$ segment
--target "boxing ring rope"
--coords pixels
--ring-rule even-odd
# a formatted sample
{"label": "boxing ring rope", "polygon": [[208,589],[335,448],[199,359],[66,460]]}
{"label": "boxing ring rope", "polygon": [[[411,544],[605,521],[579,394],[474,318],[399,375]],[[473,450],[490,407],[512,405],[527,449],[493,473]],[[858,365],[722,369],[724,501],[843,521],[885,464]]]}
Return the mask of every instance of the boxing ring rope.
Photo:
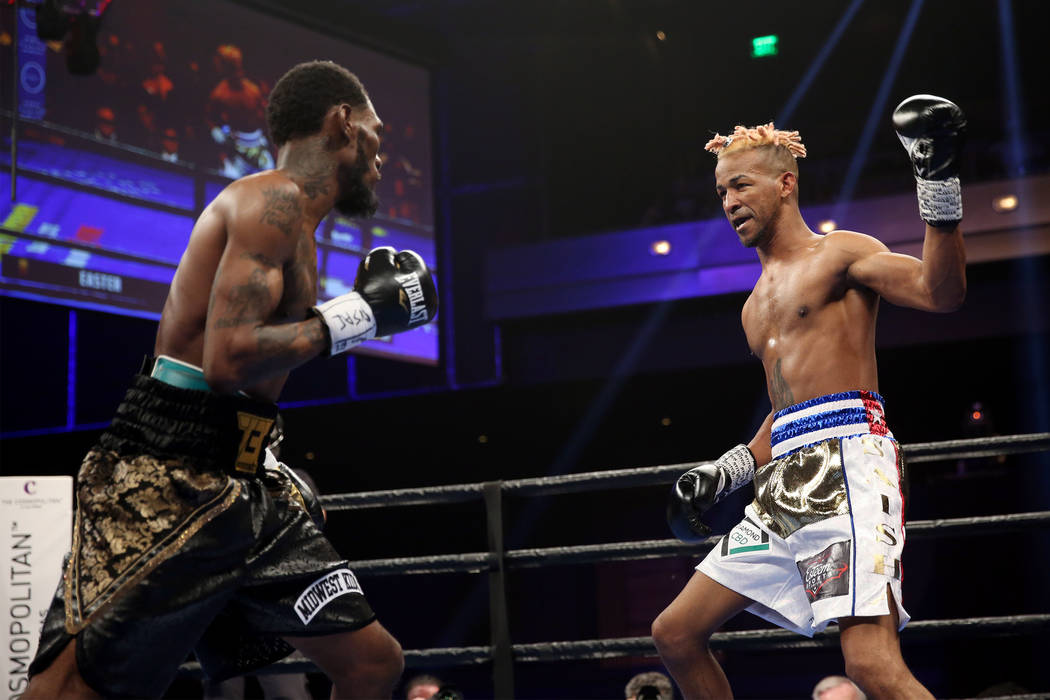
{"label": "boxing ring rope", "polygon": [[[502,495],[542,496],[620,488],[669,484],[675,477],[702,462],[492,482],[327,495],[320,500],[329,511],[357,510],[381,507],[447,504],[484,499],[490,551],[482,552],[351,561],[349,565],[357,574],[387,575],[459,573],[489,573],[491,645],[404,651],[407,668],[433,668],[493,664],[495,697],[513,698],[513,663],[657,656],[651,637],[512,644],[510,640],[504,578],[507,570],[562,564],[576,564],[684,556],[698,557],[720,541],[721,535],[688,544],[672,539],[510,550],[503,550]],[[907,464],[1050,451],[1050,432],[909,444],[901,446]],[[991,636],[1050,633],[1050,614],[914,621],[901,633],[902,642],[934,640],[961,633]],[[964,534],[994,534],[1041,529],[1050,524],[1050,510],[1025,513],[914,521],[908,524],[908,537],[937,537]],[[710,644],[714,649],[805,649],[835,647],[838,643],[838,627],[831,627],[809,639],[783,629],[767,629],[716,633]],[[291,657],[258,672],[264,674],[317,670],[308,660]],[[200,665],[188,662],[180,669],[186,675],[200,675]]]}
{"label": "boxing ring rope", "polygon": [[[524,496],[554,495],[606,489],[667,484],[684,472],[705,462],[691,462],[680,464],[583,473],[495,482],[500,484],[502,493]],[[975,438],[936,442],[918,443],[900,446],[908,464],[1036,452],[1050,450],[1050,432],[1018,435]],[[467,484],[327,495],[321,497],[322,504],[330,511],[372,508],[392,505],[407,506],[457,503],[482,498],[484,483]]]}
{"label": "boxing ring rope", "polygon": [[[511,645],[515,661],[521,663],[595,660],[626,657],[656,657],[657,653],[651,637],[639,637],[519,644]],[[917,621],[910,622],[902,633],[902,639],[911,642],[925,642],[941,640],[963,631],[988,637],[1009,636],[1045,630],[1050,623],[1050,613],[1026,615]],[[767,629],[715,633],[710,640],[714,650],[784,650],[834,648],[839,645],[839,630],[835,625],[807,639],[789,630]],[[429,669],[481,665],[491,662],[492,647],[488,646],[469,646],[404,651],[406,666],[415,669]],[[317,670],[310,661],[300,657],[286,659],[259,671],[259,676],[299,671],[308,672]],[[196,664],[187,664],[184,668],[200,669]]]}
{"label": "boxing ring rope", "polygon": [[[503,555],[506,568],[515,569],[564,564],[577,564],[701,555],[721,541],[722,535],[716,535],[695,543],[683,543],[675,539],[634,541],[602,544],[507,550]],[[351,561],[348,566],[356,572],[377,575],[434,574],[445,573],[476,573],[493,570],[497,558],[491,553],[472,553]],[[990,534],[1021,531],[1046,527],[1050,520],[1050,510],[1026,513],[946,519],[911,521],[907,526],[908,538],[960,534]]]}

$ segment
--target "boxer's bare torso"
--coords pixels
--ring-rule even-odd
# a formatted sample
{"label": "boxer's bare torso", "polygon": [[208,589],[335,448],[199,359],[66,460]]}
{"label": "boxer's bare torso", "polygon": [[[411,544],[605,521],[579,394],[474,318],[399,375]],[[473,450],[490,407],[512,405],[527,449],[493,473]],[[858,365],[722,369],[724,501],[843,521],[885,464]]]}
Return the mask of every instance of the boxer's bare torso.
{"label": "boxer's bare torso", "polygon": [[947,311],[958,307],[965,293],[964,254],[958,225],[942,228],[926,227],[922,260],[892,252],[876,238],[847,230],[818,235],[808,228],[797,206],[797,174],[774,167],[765,152],[753,150],[722,155],[716,167],[716,188],[730,223],[744,246],[756,249],[763,271],[742,311],[742,324],[752,351],[763,363],[772,410],[748,445],[760,465],[770,461],[769,437],[775,411],[807,399],[848,390],[879,391],[874,344],[877,309],[880,296],[897,305],[932,311]]}
{"label": "boxer's bare torso", "polygon": [[343,105],[329,109],[319,134],[286,142],[278,153],[277,168],[241,178],[228,186],[200,215],[174,277],[162,314],[154,351],[202,368],[208,386],[223,394],[241,391],[268,401],[276,401],[290,371],[328,349],[330,341],[324,321],[310,311],[317,301],[317,257],[314,233],[320,221],[334,208],[348,215],[371,215],[375,210],[375,187],[380,178],[378,150],[383,126],[370,102],[355,108]]}
{"label": "boxer's bare torso", "polygon": [[[267,171],[238,180],[227,188],[205,210],[195,225],[188,245],[174,277],[161,319],[155,346],[155,355],[167,355],[202,368],[205,364],[206,327],[213,329],[214,342],[223,343],[227,330],[257,324],[286,329],[284,333],[294,335],[302,331],[292,324],[303,319],[306,311],[316,303],[317,271],[314,232],[320,219],[308,214],[309,187],[301,187],[281,171]],[[275,401],[288,377],[287,370],[244,389],[255,397]],[[236,267],[237,280],[224,300],[215,303],[212,292],[215,283],[223,281],[218,269],[226,254],[226,268]],[[230,229],[240,229],[241,244],[230,245]],[[268,342],[279,352],[278,339],[259,339],[260,350]],[[279,271],[282,283],[275,289],[271,279]],[[318,324],[317,339],[319,349],[324,336]],[[274,308],[273,294],[280,294]]]}
{"label": "boxer's bare torso", "polygon": [[743,308],[742,322],[752,352],[763,362],[770,399],[774,411],[813,397],[854,389],[878,390],[874,342],[878,295],[850,281],[848,274],[849,265],[856,259],[856,247],[864,247],[863,235],[849,232],[836,232],[826,236],[813,234],[764,264],[762,274]]}

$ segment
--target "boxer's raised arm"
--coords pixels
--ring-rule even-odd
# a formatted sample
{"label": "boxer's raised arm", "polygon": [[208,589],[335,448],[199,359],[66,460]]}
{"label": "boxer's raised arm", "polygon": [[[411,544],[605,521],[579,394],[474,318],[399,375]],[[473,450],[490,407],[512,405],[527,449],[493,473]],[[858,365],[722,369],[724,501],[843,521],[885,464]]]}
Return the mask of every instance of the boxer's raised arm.
{"label": "boxer's raised arm", "polygon": [[305,299],[302,310],[303,321],[275,324],[269,323],[284,294],[284,265],[292,257],[298,239],[301,213],[296,199],[273,188],[251,192],[251,201],[241,201],[226,214],[227,243],[212,285],[204,344],[203,367],[206,381],[214,390],[226,392],[239,390],[294,368],[315,357],[327,347],[328,340],[321,320],[310,312]]}
{"label": "boxer's raised arm", "polygon": [[[889,252],[885,245],[866,236],[867,241],[852,241],[848,244],[858,251],[856,258],[848,267],[847,276],[850,282],[862,285],[874,291],[893,304],[923,310],[941,312],[953,311],[961,306],[966,294],[965,251],[958,225],[938,228],[927,224],[922,259],[907,255]],[[850,235],[857,237],[862,235],[840,232],[839,237]]]}
{"label": "boxer's raised arm", "polygon": [[885,248],[860,257],[850,265],[849,275],[851,279],[872,289],[893,303],[929,311],[952,311],[962,304],[966,291],[964,247],[959,225],[963,215],[959,167],[959,157],[966,129],[966,120],[960,108],[949,100],[931,95],[915,95],[903,101],[894,111],[893,124],[911,162],[916,182],[920,216],[926,224],[922,259],[885,252]]}

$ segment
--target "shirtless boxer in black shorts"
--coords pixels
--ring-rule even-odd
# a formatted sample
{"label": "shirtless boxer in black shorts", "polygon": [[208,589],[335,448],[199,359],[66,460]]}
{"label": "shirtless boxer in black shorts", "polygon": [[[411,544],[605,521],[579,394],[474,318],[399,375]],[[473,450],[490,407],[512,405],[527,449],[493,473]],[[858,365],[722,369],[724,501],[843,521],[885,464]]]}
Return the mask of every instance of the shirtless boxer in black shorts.
{"label": "shirtless boxer in black shorts", "polygon": [[290,370],[319,355],[334,355],[372,337],[408,330],[434,318],[438,303],[431,275],[417,254],[377,248],[361,262],[353,291],[317,306],[315,228],[333,207],[347,216],[369,216],[376,211],[381,123],[359,79],[331,62],[295,65],[274,87],[267,109],[268,128],[278,149],[277,168],[234,181],[201,213],[175,275],[161,318],[154,355],[133,382],[113,421],[79,468],[73,545],[56,598],[46,619],[25,698],[161,696],[192,649],[208,675],[218,680],[272,662],[297,647],[333,680],[332,697],[389,697],[404,665],[399,644],[376,620],[353,573],[319,530],[316,499],[266,448],[278,397]]}
{"label": "shirtless boxer in black shorts", "polygon": [[847,230],[817,236],[803,221],[798,204],[798,158],[806,155],[797,132],[776,131],[772,124],[750,129],[739,126],[730,137],[716,136],[706,147],[717,154],[716,188],[726,214],[743,245],[756,248],[763,272],[741,311],[748,344],[764,365],[772,410],[749,445],[737,445],[714,463],[699,466],[684,474],[673,487],[668,514],[673,531],[685,540],[707,533],[701,514],[724,496],[753,479],[755,496],[742,521],[715,546],[679,595],[654,621],[652,631],[657,650],[687,699],[733,697],[728,682],[708,647],[709,638],[728,618],[745,609],[783,627],[811,636],[836,619],[840,630],[847,675],[872,698],[931,698],[908,669],[899,650],[898,632],[908,620],[901,593],[901,552],[904,544],[903,481],[898,448],[887,426],[878,387],[874,341],[878,297],[906,307],[942,312],[957,309],[965,295],[965,254],[959,226],[962,215],[957,159],[965,121],[957,105],[939,98],[921,94],[904,101],[894,113],[894,125],[912,160],[918,185],[920,215],[926,223],[922,259],[892,253],[877,239]]}

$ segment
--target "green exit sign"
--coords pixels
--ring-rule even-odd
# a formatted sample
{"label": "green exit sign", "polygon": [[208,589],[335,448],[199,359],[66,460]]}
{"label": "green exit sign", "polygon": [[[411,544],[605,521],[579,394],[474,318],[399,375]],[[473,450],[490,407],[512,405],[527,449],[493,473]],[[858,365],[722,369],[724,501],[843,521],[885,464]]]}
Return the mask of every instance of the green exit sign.
{"label": "green exit sign", "polygon": [[778,55],[778,35],[765,35],[767,36],[756,37],[752,39],[752,44],[751,57],[756,58]]}

